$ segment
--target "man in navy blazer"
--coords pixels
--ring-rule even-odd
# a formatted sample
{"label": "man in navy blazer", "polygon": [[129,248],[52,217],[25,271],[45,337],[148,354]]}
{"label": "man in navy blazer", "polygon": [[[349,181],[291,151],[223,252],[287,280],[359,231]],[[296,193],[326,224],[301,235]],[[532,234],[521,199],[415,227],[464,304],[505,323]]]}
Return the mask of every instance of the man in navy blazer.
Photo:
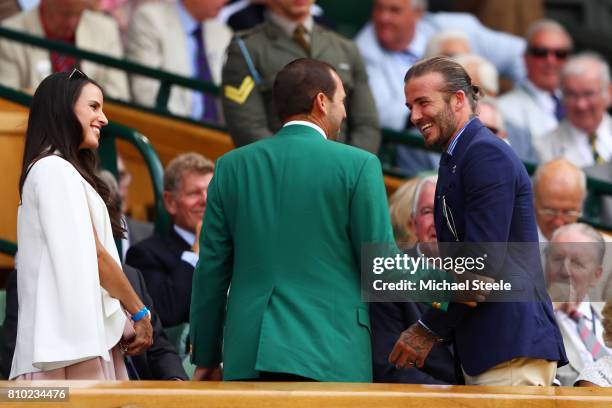
{"label": "man in navy blazer", "polygon": [[[405,88],[407,105],[411,110],[411,121],[419,128],[428,145],[437,145],[443,149],[436,192],[435,219],[438,242],[456,242],[455,246],[440,246],[448,249],[445,255],[457,256],[458,251],[472,251],[465,243],[474,243],[472,247],[489,243],[538,243],[531,187],[526,170],[510,147],[489,131],[474,114],[480,92],[463,69],[456,63],[446,58],[434,57],[416,64],[406,73]],[[551,303],[545,290],[543,275],[537,255],[529,257],[529,253],[513,256],[510,244],[507,252],[501,251],[488,258],[487,267],[482,273],[499,280],[503,271],[517,273],[523,279],[516,282],[525,285],[527,296],[524,301],[479,303],[475,309],[453,302],[445,313],[432,309],[401,334],[390,356],[390,361],[400,367],[421,366],[435,342],[453,337],[455,350],[468,385],[551,385],[558,366],[567,363],[561,335],[555,321]],[[537,245],[522,244],[526,250],[537,254]]]}

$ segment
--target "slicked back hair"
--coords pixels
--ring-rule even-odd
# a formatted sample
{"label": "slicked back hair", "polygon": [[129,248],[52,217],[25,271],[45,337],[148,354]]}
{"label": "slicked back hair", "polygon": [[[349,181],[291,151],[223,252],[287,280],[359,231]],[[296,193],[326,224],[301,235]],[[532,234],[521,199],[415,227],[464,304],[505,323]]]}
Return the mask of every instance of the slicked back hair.
{"label": "slicked back hair", "polygon": [[441,91],[449,94],[453,94],[459,91],[463,91],[467,98],[473,113],[475,113],[478,101],[483,94],[479,87],[473,84],[471,79],[464,68],[457,62],[447,57],[436,56],[419,61],[408,70],[403,82],[407,83],[410,79],[423,76],[430,73],[437,73],[441,74],[445,82],[445,86]]}

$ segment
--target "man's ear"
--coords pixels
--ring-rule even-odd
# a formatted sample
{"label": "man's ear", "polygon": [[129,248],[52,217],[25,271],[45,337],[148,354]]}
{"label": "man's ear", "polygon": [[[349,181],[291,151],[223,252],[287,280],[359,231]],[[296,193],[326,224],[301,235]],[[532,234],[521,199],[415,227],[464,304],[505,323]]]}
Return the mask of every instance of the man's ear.
{"label": "man's ear", "polygon": [[[462,109],[465,105],[466,101],[466,96],[464,92],[460,90],[461,91],[458,91],[453,94],[453,98],[451,98],[451,103],[454,111],[458,111]],[[452,99],[454,99],[454,103],[453,101]]]}
{"label": "man's ear", "polygon": [[327,112],[327,106],[328,102],[326,96],[321,92],[319,92],[315,97],[313,103],[313,113],[318,112],[324,114],[328,113]]}
{"label": "man's ear", "polygon": [[162,196],[166,209],[171,216],[174,216],[176,213],[176,207],[174,201],[174,199],[173,194],[167,191],[163,191],[163,195]]}

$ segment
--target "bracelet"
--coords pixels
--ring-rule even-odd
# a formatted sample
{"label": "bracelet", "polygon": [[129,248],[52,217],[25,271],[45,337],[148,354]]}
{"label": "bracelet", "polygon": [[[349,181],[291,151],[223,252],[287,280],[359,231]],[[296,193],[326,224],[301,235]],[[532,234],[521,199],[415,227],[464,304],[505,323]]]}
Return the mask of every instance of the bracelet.
{"label": "bracelet", "polygon": [[133,322],[137,322],[143,318],[148,315],[150,318],[150,313],[149,309],[145,306],[143,306],[143,308],[132,316],[132,320]]}

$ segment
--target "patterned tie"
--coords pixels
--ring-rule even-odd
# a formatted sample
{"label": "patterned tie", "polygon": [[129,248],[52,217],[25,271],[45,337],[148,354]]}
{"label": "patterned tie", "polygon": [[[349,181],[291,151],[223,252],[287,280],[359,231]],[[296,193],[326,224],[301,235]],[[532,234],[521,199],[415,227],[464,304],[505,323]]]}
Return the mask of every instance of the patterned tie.
{"label": "patterned tie", "polygon": [[[577,326],[578,333],[586,348],[590,352],[595,362],[600,358],[608,355],[608,352],[604,349],[603,345],[599,342],[593,330],[590,330],[587,324],[587,319],[582,313],[576,312],[572,314],[571,318],[576,322]],[[593,319],[593,325],[595,322]]]}
{"label": "patterned tie", "polygon": [[563,104],[561,100],[556,94],[552,93],[551,92],[551,96],[554,102],[555,106],[555,111],[554,113],[558,121],[560,121],[565,118],[565,110]]}
{"label": "patterned tie", "polygon": [[298,43],[306,52],[308,54],[310,54],[310,45],[308,41],[306,36],[307,32],[306,28],[301,24],[299,24],[295,29],[292,37],[294,41]]}
{"label": "patterned tie", "polygon": [[[199,25],[192,33],[197,45],[197,53],[196,57],[197,65],[197,78],[203,81],[212,82],[212,77],[209,65],[208,65],[202,33],[202,29],[201,25]],[[201,120],[218,123],[219,121],[218,107],[214,96],[201,93],[201,95],[203,106],[203,112]]]}
{"label": "patterned tie", "polygon": [[597,150],[597,137],[596,133],[593,133],[589,135],[589,140],[593,157],[595,163],[597,164],[601,164],[605,163],[605,160],[599,154]]}

